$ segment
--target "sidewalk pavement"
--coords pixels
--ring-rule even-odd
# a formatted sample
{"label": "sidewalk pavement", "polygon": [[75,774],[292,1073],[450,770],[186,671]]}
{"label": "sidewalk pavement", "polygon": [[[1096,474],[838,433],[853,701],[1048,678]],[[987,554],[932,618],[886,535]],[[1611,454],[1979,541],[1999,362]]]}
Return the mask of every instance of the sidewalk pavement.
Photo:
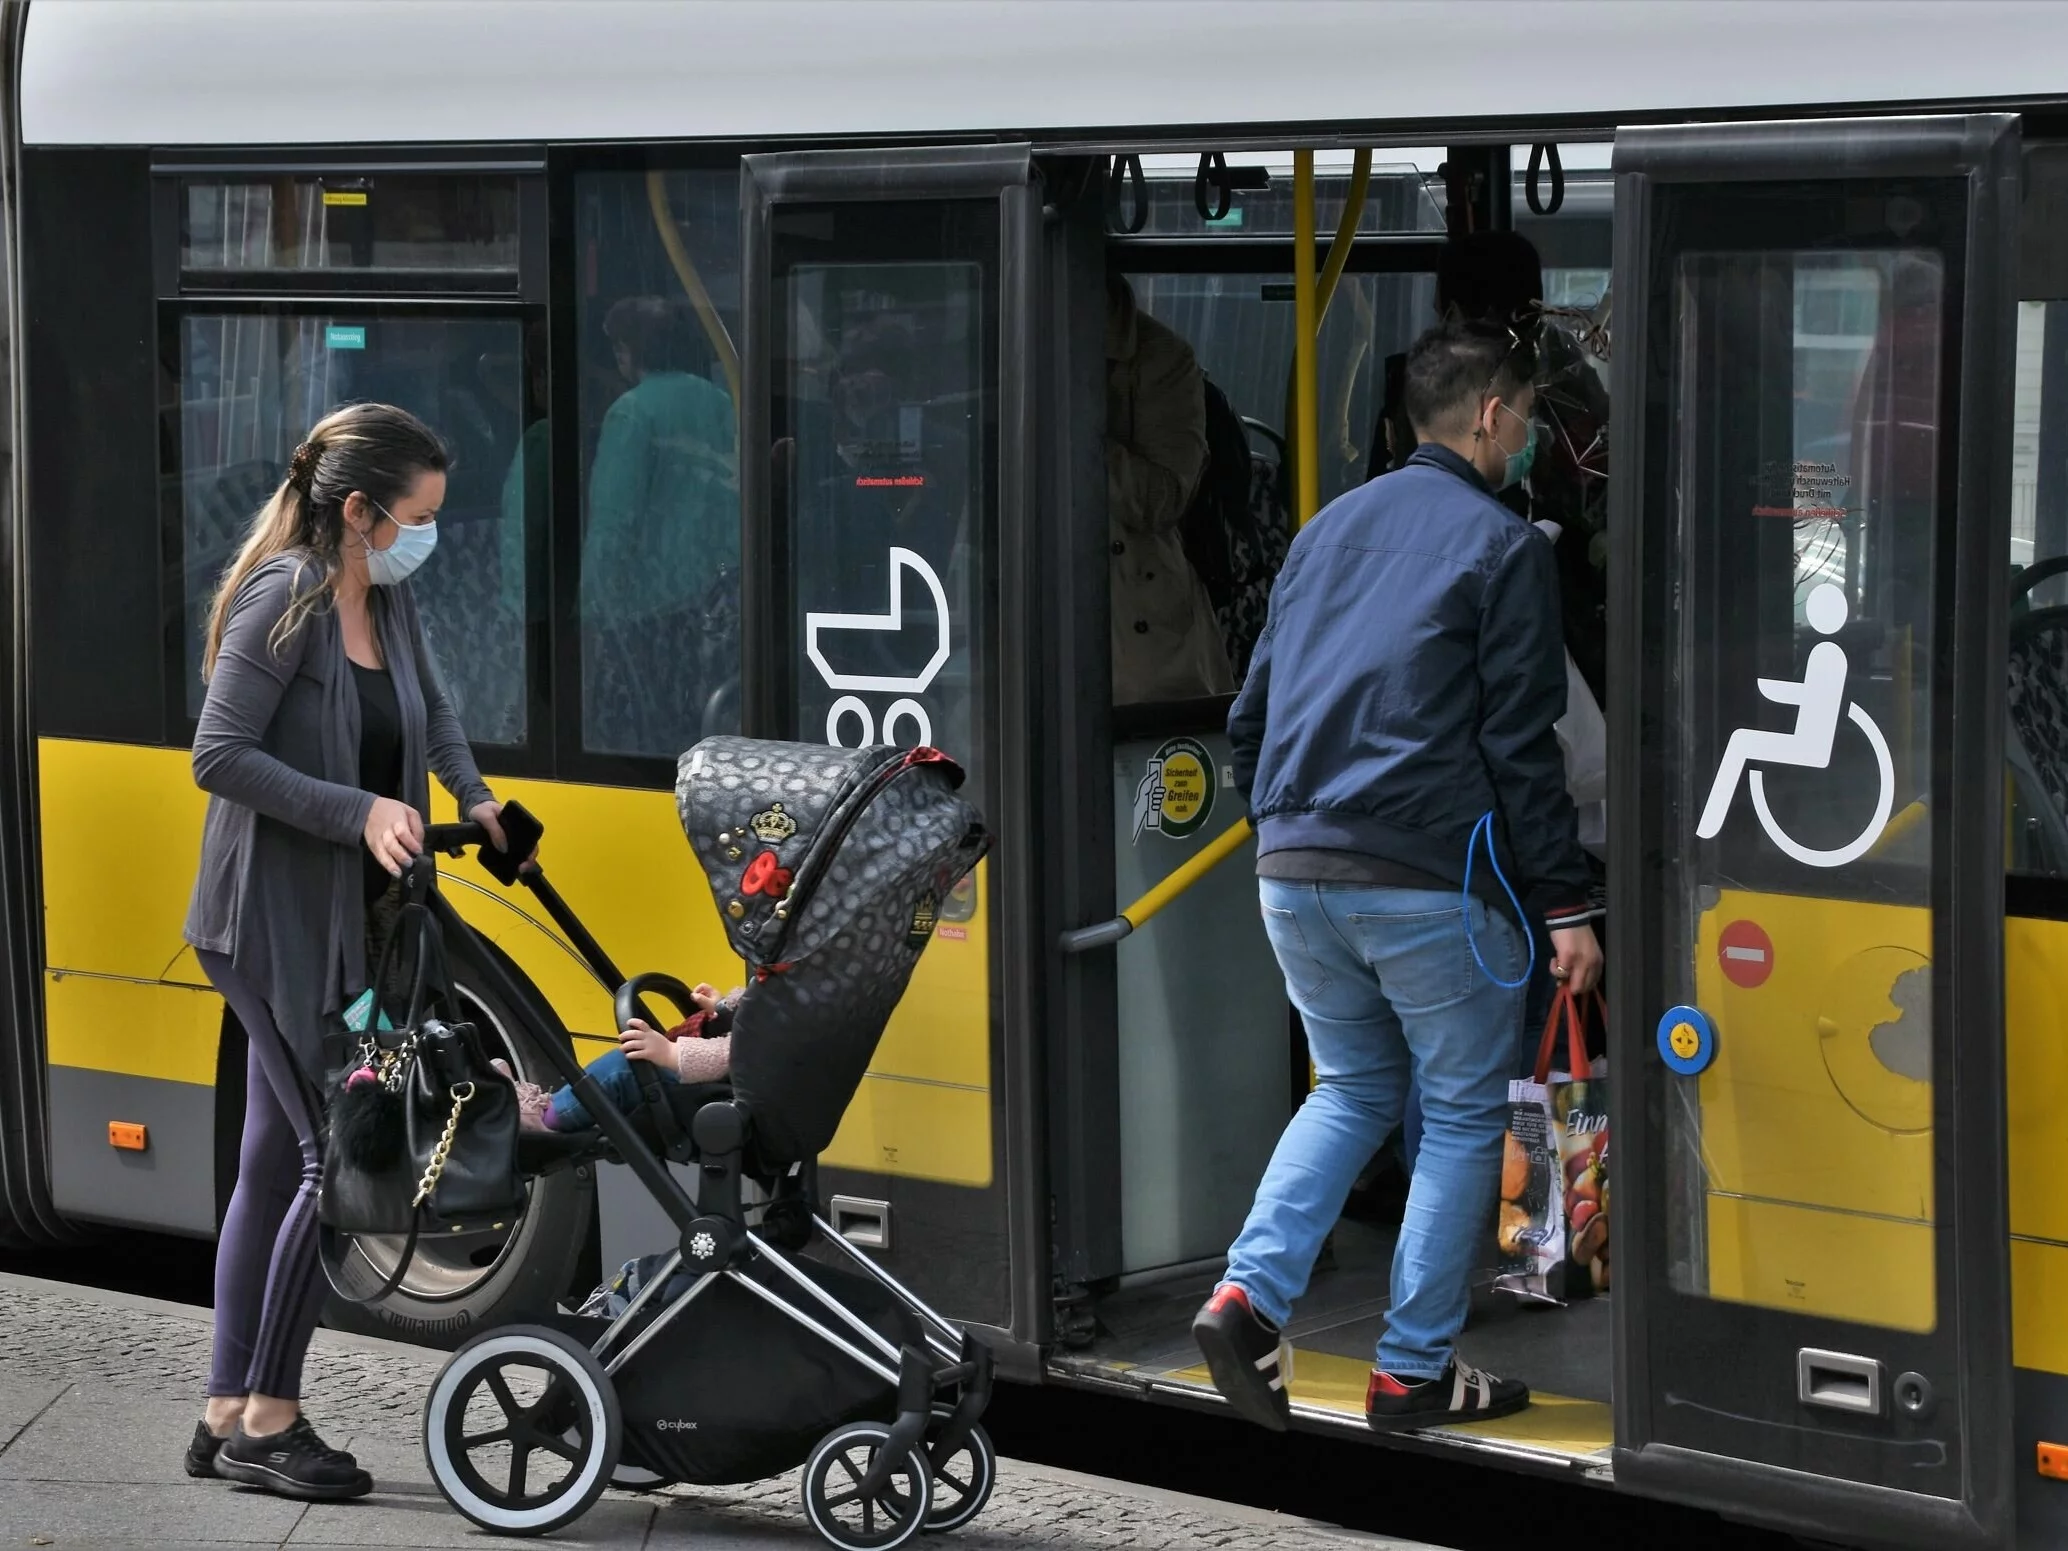
{"label": "sidewalk pavement", "polygon": [[[354,1452],[377,1480],[373,1496],[353,1504],[304,1505],[183,1474],[182,1455],[199,1414],[211,1332],[210,1310],[0,1274],[0,1548],[373,1547],[396,1551],[512,1544],[481,1532],[448,1507],[431,1483],[419,1442],[423,1399],[444,1355],[421,1348],[320,1331],[307,1361],[307,1411],[331,1443]],[[998,1485],[986,1510],[969,1528],[931,1544],[948,1551],[1014,1548],[1214,1548],[1225,1551],[1430,1551],[1281,1515],[1003,1460]],[[803,1516],[795,1471],[766,1482],[727,1488],[677,1487],[653,1496],[610,1492],[581,1521],[540,1544],[558,1547],[696,1548],[701,1551],[823,1547]]]}

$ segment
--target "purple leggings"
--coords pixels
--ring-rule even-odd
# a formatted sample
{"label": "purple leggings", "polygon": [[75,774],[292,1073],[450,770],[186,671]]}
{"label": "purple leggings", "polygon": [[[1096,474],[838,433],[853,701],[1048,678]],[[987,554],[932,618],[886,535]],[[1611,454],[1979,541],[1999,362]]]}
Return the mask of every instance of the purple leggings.
{"label": "purple leggings", "polygon": [[319,1101],[257,990],[221,954],[199,951],[200,964],[245,1031],[248,1046],[246,1096],[238,1177],[221,1231],[216,1258],[214,1348],[208,1394],[212,1397],[260,1394],[299,1400],[303,1361],[327,1291],[318,1256],[317,1196],[321,1171]]}

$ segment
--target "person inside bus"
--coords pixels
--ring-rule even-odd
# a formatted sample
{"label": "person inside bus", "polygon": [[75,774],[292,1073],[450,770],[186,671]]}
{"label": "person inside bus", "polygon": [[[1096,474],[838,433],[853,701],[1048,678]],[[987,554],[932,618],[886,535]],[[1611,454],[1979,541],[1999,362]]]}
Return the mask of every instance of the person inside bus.
{"label": "person inside bus", "polygon": [[327,415],[294,450],[284,480],[258,515],[217,592],[206,627],[203,669],[208,688],[191,749],[196,783],[210,794],[185,938],[247,1037],[249,1071],[238,1176],[217,1244],[213,1358],[205,1412],[186,1453],[186,1470],[309,1501],[363,1496],[372,1481],[348,1453],[328,1447],[299,1409],[302,1363],[327,1290],[317,1251],[323,1028],[367,977],[368,912],[423,844],[431,773],[501,846],[500,805],[481,778],[430,653],[408,579],[434,550],[449,457],[437,434],[403,409],[359,403]]}
{"label": "person inside bus", "polygon": [[1234,688],[1226,649],[1208,593],[1184,551],[1179,527],[1208,462],[1204,376],[1188,343],[1141,309],[1125,276],[1109,268],[1106,327],[1107,415],[1105,443],[1111,555],[1111,643],[1115,704],[1189,700],[1229,693]]}
{"label": "person inside bus", "polygon": [[[723,1081],[729,1069],[731,1022],[742,992],[739,988],[723,997],[707,982],[691,992],[698,1011],[665,1033],[634,1017],[620,1033],[620,1047],[586,1064],[585,1071],[602,1085],[613,1105],[628,1115],[644,1101],[639,1078],[629,1063],[636,1060],[653,1065],[663,1084],[705,1084]],[[596,1122],[569,1084],[549,1091],[536,1084],[516,1080],[507,1062],[498,1060],[491,1063],[516,1084],[521,1129],[537,1132],[571,1132],[595,1127]]]}
{"label": "person inside bus", "polygon": [[620,299],[607,312],[604,327],[626,388],[605,414],[591,470],[580,577],[584,678],[584,742],[595,751],[673,757],[700,737],[704,701],[718,686],[708,624],[714,615],[714,595],[735,587],[740,543],[734,409],[729,393],[707,374],[714,357],[687,310],[652,295]]}
{"label": "person inside bus", "polygon": [[[1297,535],[1276,586],[1265,631],[1229,718],[1235,776],[1257,828],[1263,923],[1306,1031],[1317,1083],[1280,1138],[1221,1282],[1192,1325],[1217,1387],[1244,1417],[1281,1431],[1289,1420],[1281,1335],[1358,1173],[1400,1120],[1409,1082],[1420,1085],[1426,1126],[1392,1266],[1391,1298],[1366,1398],[1370,1425],[1389,1429],[1501,1416],[1529,1403],[1525,1385],[1473,1369],[1454,1350],[1467,1313],[1469,1279],[1495,1199],[1530,940],[1500,876],[1551,926],[1552,974],[1578,992],[1592,988],[1600,966],[1587,868],[1554,728],[1566,705],[1566,681],[1550,544],[1496,498],[1527,472],[1534,447],[1529,341],[1497,324],[1449,322],[1422,336],[1405,360],[1405,402],[1420,445],[1402,470],[1338,497]],[[1475,844],[1474,894],[1463,891]]]}

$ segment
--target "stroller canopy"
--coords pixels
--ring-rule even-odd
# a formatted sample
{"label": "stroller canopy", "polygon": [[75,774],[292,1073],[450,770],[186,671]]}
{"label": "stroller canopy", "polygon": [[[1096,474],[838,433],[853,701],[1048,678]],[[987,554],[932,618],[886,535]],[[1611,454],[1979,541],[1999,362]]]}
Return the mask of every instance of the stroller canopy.
{"label": "stroller canopy", "polygon": [[754,973],[733,1023],[732,1080],[735,1097],[749,1111],[755,1156],[764,1167],[782,1167],[814,1156],[829,1144],[933,929],[940,903],[986,852],[990,841],[976,810],[958,796],[961,768],[934,749],[858,749],[715,737],[696,745],[680,761],[676,798],[683,828],[705,872],[731,945]]}

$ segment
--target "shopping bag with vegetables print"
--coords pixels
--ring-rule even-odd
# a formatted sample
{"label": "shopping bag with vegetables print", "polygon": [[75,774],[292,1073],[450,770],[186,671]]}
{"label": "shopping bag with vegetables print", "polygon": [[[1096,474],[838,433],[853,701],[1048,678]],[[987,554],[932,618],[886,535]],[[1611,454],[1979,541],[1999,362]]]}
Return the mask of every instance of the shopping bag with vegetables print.
{"label": "shopping bag with vegetables print", "polygon": [[[1562,986],[1554,998],[1531,1079],[1510,1082],[1508,1132],[1504,1142],[1497,1242],[1497,1286],[1519,1296],[1555,1303],[1607,1291],[1610,1285],[1608,1080],[1606,1061],[1587,1059],[1581,1003]],[[1554,1069],[1560,1032],[1565,1034],[1564,1069]],[[1597,993],[1588,1002],[1606,1018],[1605,1004]]]}

